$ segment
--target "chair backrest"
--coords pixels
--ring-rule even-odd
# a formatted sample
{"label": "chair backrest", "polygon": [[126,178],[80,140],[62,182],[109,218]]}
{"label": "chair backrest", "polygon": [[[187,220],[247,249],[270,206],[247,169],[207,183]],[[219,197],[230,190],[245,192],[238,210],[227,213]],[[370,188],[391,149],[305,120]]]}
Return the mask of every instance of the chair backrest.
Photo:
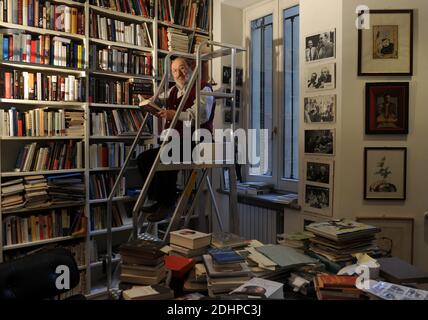
{"label": "chair backrest", "polygon": [[[77,286],[80,280],[78,267],[74,258],[70,251],[63,248],[56,248],[51,250],[27,256],[0,264],[0,299],[47,299],[68,291]],[[58,277],[63,277],[68,273],[64,271],[57,273],[58,266],[64,266],[68,268],[69,278],[69,289],[58,289],[56,283]],[[63,283],[62,279],[58,279],[58,282]]]}

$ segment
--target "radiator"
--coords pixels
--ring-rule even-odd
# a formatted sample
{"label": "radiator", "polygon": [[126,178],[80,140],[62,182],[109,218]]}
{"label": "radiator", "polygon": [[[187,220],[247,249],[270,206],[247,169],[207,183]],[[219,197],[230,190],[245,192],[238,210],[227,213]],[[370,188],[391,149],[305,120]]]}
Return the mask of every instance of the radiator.
{"label": "radiator", "polygon": [[241,236],[247,239],[255,239],[260,241],[265,244],[276,244],[277,234],[279,229],[277,225],[277,211],[272,210],[264,208],[239,203],[238,207],[240,226],[240,232]]}

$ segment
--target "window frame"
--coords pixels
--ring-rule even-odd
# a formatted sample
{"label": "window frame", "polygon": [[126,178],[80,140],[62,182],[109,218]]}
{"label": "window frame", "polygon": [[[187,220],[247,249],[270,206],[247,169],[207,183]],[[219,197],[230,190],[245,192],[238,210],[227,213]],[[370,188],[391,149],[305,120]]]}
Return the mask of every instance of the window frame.
{"label": "window frame", "polygon": [[[284,80],[284,44],[283,40],[284,32],[284,10],[299,5],[299,0],[270,0],[244,9],[245,40],[247,51],[245,54],[245,62],[247,67],[249,80],[246,84],[246,97],[248,108],[245,115],[245,127],[249,128],[251,121],[251,99],[252,95],[251,88],[251,48],[251,21],[272,14],[273,26],[273,55],[272,59],[273,77],[273,97],[272,102],[273,110],[272,114],[273,120],[272,126],[277,132],[273,133],[272,146],[272,176],[258,176],[249,174],[249,166],[245,165],[245,171],[243,176],[246,181],[256,181],[273,183],[276,189],[298,193],[299,180],[283,178],[284,174],[283,158],[285,145],[283,128],[284,124],[284,95],[278,93],[283,92]],[[301,168],[299,166],[299,173]]]}

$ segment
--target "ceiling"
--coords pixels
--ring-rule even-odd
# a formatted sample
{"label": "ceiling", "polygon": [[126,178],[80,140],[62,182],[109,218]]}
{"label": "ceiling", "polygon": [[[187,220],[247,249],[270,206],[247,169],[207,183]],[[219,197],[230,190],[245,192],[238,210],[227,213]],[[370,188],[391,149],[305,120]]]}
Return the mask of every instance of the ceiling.
{"label": "ceiling", "polygon": [[261,2],[261,0],[223,0],[223,3],[227,5],[242,9],[243,9],[250,6],[255,4]]}

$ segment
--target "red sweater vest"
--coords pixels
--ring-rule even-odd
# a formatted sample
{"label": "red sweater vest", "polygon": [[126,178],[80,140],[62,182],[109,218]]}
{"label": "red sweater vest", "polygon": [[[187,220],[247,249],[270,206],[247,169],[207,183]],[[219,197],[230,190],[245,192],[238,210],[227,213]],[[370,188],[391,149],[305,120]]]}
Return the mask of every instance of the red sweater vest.
{"label": "red sweater vest", "polygon": [[[167,109],[177,110],[179,106],[183,96],[177,99],[178,89],[175,85],[171,90],[167,102]],[[214,101],[209,119],[206,122],[201,124],[200,127],[209,130],[212,134],[213,130],[213,121],[215,113],[216,102]],[[196,96],[196,86],[193,87],[185,104],[182,111],[184,111],[191,107],[194,103]],[[183,127],[183,123],[179,120],[176,124],[175,128],[180,134],[182,136]],[[202,89],[208,86],[212,91],[211,85],[206,82],[201,82],[201,89]],[[169,128],[172,121],[167,121],[165,128]]]}

